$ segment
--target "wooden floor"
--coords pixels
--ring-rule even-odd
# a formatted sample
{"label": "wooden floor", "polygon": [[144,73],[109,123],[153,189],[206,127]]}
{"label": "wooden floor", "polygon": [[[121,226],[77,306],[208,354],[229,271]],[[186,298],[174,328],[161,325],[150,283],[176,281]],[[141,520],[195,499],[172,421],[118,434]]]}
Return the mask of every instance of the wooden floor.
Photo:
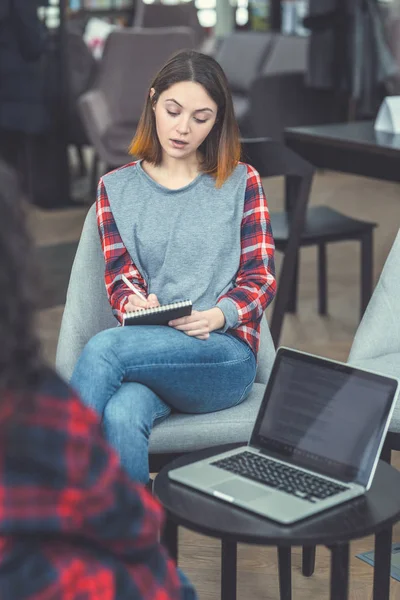
{"label": "wooden floor", "polygon": [[[281,340],[282,344],[341,360],[346,360],[358,322],[359,312],[359,249],[356,243],[331,244],[328,253],[329,288],[329,317],[322,318],[317,315],[316,252],[312,248],[301,250],[299,314],[286,317]],[[400,225],[400,185],[327,172],[316,176],[312,194],[312,203],[332,206],[350,215],[376,222],[374,255],[375,263],[375,280],[379,276],[386,257]],[[180,563],[197,588],[200,600],[219,600],[220,570],[220,542],[181,529],[180,536]],[[276,600],[279,598],[276,550],[244,545],[239,547],[238,570],[238,600]],[[32,209],[30,217],[31,228],[37,244],[43,246],[78,240],[87,207],[63,211],[48,212]],[[293,550],[293,600],[323,600],[329,598],[329,550],[318,548],[315,575],[308,579],[300,576],[301,552],[298,548]],[[370,600],[372,596],[372,581],[373,569],[365,563],[355,558],[355,554],[373,549],[373,539],[367,538],[353,543],[351,547],[351,600]],[[63,306],[55,306],[39,313],[38,325],[45,356],[53,364]],[[263,181],[271,210],[279,210],[282,206],[282,181],[277,179]],[[400,600],[400,583],[392,580],[392,599]],[[400,525],[394,529],[394,541],[400,541]],[[400,456],[394,455],[394,465],[400,469]],[[278,273],[281,260],[277,257]]]}

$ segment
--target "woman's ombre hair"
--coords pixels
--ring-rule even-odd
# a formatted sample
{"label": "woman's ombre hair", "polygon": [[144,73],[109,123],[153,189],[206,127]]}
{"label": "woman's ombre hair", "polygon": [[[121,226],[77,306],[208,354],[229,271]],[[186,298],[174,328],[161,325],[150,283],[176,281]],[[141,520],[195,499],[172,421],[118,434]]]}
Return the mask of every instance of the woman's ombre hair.
{"label": "woman's ombre hair", "polygon": [[[162,149],[157,135],[155,117],[153,108],[160,95],[174,84],[185,81],[196,82],[202,86],[218,107],[216,121],[210,132],[199,148],[202,158],[201,168],[203,172],[210,174],[216,178],[216,187],[221,187],[237,166],[240,156],[241,148],[239,138],[239,131],[234,112],[231,94],[225,74],[216,60],[211,57],[192,50],[183,50],[172,56],[155,77],[149,88],[145,105],[133,140],[129,149],[130,154],[159,166],[162,159]],[[150,91],[152,87],[156,91],[150,99]]]}

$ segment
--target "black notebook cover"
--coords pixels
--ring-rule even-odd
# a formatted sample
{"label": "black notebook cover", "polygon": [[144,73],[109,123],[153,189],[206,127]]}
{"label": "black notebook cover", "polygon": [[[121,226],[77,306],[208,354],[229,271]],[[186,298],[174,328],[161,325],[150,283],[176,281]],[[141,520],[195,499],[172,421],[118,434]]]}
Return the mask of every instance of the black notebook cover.
{"label": "black notebook cover", "polygon": [[123,324],[124,326],[137,325],[167,325],[170,320],[190,315],[192,311],[192,303],[189,299],[184,301],[177,302],[149,309],[145,309],[133,312],[129,312],[125,314]]}

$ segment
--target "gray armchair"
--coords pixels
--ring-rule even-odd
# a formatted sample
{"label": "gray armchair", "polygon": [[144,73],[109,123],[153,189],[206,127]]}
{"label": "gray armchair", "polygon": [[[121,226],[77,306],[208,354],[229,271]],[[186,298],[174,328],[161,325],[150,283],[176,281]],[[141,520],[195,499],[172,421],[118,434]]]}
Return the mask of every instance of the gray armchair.
{"label": "gray armchair", "polygon": [[165,4],[158,1],[148,4],[142,0],[138,0],[136,4],[133,23],[133,27],[138,28],[177,27],[189,27],[194,30],[196,47],[200,45],[206,36],[206,30],[200,25],[194,0],[187,1],[176,4]]}
{"label": "gray armchair", "polygon": [[225,72],[232,91],[235,114],[243,135],[247,135],[247,121],[250,108],[249,94],[252,83],[260,74],[263,66],[269,55],[273,46],[275,34],[271,33],[243,31],[245,32],[234,32],[222,40],[214,56]]}
{"label": "gray armchair", "polygon": [[243,136],[248,137],[260,137],[267,136],[282,142],[284,127],[300,125],[317,124],[331,121],[334,115],[332,97],[332,93],[306,88],[305,81],[309,43],[308,37],[290,36],[275,33],[235,32],[222,40],[215,55],[216,60],[220,63],[226,74],[232,90],[235,113]]}
{"label": "gray armchair", "polygon": [[[156,471],[170,459],[170,455],[185,453],[194,450],[227,443],[244,443],[248,441],[272,366],[275,355],[274,346],[265,317],[262,324],[262,336],[255,384],[249,397],[239,406],[219,412],[200,415],[174,414],[155,426],[150,438],[150,469]],[[113,315],[106,294],[104,282],[104,261],[96,221],[94,204],[87,215],[72,269],[58,344],[56,360],[56,369],[66,380],[70,379],[76,362],[85,345],[91,337],[102,330],[116,326],[117,322]]]}
{"label": "gray armchair", "polygon": [[[378,283],[371,298],[355,336],[348,360],[351,365],[369,370],[379,372],[385,375],[400,379],[400,229],[386,261]],[[400,397],[397,402],[381,456],[383,460],[390,463],[392,450],[400,450]],[[309,576],[313,574],[315,565],[315,547],[308,547],[303,556],[303,574]]]}
{"label": "gray armchair", "polygon": [[[386,261],[379,280],[355,336],[348,360],[353,365],[377,371],[400,380],[400,229]],[[400,401],[398,400],[389,429],[389,436],[395,439],[392,434],[396,434],[397,442],[395,450],[400,449]]]}
{"label": "gray armchair", "polygon": [[117,167],[129,161],[128,148],[141,114],[149,84],[157,71],[169,56],[181,49],[194,47],[194,33],[190,28],[176,27],[138,30],[128,28],[112,32],[107,40],[95,87],[81,96],[79,102],[79,110],[89,139],[98,157],[109,167]]}

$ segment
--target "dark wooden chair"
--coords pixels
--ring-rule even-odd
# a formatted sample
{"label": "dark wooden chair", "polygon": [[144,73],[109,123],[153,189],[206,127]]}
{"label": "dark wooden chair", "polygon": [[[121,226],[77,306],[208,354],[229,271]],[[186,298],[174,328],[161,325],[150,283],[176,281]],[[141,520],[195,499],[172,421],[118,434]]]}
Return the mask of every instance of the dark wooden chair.
{"label": "dark wooden chair", "polygon": [[[326,206],[315,206],[307,209],[304,225],[298,247],[309,246],[318,246],[318,308],[321,315],[327,315],[327,257],[326,250],[327,244],[341,241],[354,240],[359,242],[361,246],[361,293],[360,320],[372,295],[373,275],[373,230],[377,224],[352,218]],[[292,210],[292,194],[286,193],[285,211],[270,214],[274,239],[277,250],[286,253],[291,234],[289,223]],[[263,149],[266,138],[259,138],[253,140],[247,149],[249,156],[249,162],[254,165],[262,177],[266,177],[269,169],[266,155]],[[287,307],[287,312],[297,312],[298,262],[296,263],[291,288],[290,297]]]}
{"label": "dark wooden chair", "polygon": [[[318,250],[318,310],[321,315],[327,315],[327,243],[355,240],[360,243],[361,250],[360,273],[360,321],[372,294],[373,278],[373,230],[376,226],[376,223],[364,221],[347,216],[329,207],[323,206],[316,206],[308,209],[307,215],[300,246],[317,246]],[[275,242],[278,250],[284,250],[287,242],[288,233],[286,228],[284,214],[275,215],[274,222]],[[298,269],[296,269],[292,289],[291,297],[288,308],[288,312],[296,312],[297,306]]]}

